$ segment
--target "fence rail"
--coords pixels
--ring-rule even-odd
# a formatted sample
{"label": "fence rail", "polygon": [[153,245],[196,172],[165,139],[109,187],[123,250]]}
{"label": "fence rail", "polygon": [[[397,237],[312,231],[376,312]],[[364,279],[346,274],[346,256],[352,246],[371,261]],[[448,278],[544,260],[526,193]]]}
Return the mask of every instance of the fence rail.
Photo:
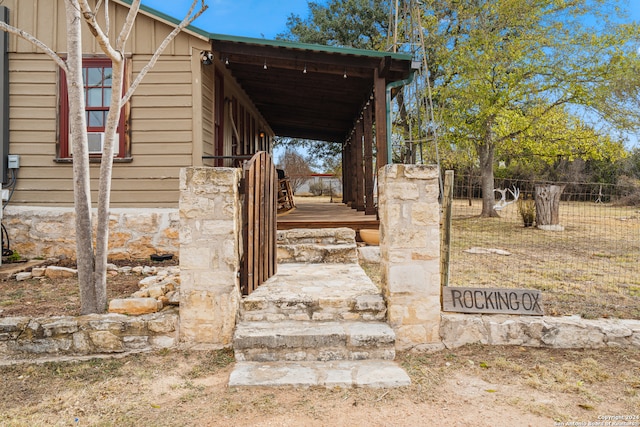
{"label": "fence rail", "polygon": [[455,286],[525,288],[542,290],[546,315],[580,315],[587,318],[604,317],[640,318],[640,206],[628,206],[624,203],[637,189],[617,186],[583,183],[566,183],[560,204],[559,218],[563,231],[546,231],[533,227],[525,227],[518,202],[514,202],[512,194],[519,190],[521,200],[533,197],[535,185],[544,183],[528,181],[496,181],[496,189],[513,189],[506,193],[505,205],[499,212],[500,218],[479,218],[482,206],[481,193],[468,177],[459,176],[454,179],[451,221],[451,249],[448,285]]}

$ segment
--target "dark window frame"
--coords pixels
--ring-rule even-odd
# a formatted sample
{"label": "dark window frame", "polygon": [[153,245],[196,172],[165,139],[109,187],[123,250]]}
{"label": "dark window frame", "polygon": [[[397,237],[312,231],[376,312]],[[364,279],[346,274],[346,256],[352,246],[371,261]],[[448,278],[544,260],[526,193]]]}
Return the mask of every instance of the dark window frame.
{"label": "dark window frame", "polygon": [[[97,126],[87,118],[87,132],[104,132],[104,126],[109,107],[105,105],[105,93],[110,90],[110,86],[104,84],[104,75],[99,85],[87,85],[85,77],[89,70],[111,68],[112,62],[108,57],[85,57],[82,64],[85,95],[85,110],[88,117],[93,111],[96,118],[95,112],[103,112],[102,126]],[[72,156],[69,135],[70,129],[69,114],[68,89],[65,70],[60,70],[59,77],[59,131],[57,155],[56,160],[63,162],[72,162]],[[121,108],[117,132],[118,153],[114,157],[114,161],[132,161],[128,132],[129,102]],[[88,94],[90,90],[94,91],[101,88],[102,98],[101,105],[90,105]],[[90,162],[99,162],[102,156],[101,154],[89,154]],[[123,95],[127,87],[127,65],[125,61]]]}

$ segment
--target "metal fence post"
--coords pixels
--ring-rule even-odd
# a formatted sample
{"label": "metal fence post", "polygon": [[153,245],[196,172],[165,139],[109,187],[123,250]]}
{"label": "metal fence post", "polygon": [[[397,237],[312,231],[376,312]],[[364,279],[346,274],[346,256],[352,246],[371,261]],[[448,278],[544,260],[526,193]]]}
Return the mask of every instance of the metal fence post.
{"label": "metal fence post", "polygon": [[444,191],[442,201],[441,243],[441,287],[448,286],[449,282],[450,265],[451,243],[452,209],[454,174],[454,170],[448,170],[445,172]]}

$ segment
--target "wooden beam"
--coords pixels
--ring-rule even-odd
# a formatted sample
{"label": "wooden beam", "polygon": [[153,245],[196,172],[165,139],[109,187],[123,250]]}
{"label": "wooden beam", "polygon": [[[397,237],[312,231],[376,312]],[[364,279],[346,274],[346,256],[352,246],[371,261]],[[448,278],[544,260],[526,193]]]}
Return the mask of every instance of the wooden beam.
{"label": "wooden beam", "polygon": [[377,67],[374,72],[374,107],[375,113],[376,135],[377,157],[377,170],[388,164],[389,160],[387,154],[387,128],[386,93],[386,82],[384,78],[380,76]]}
{"label": "wooden beam", "polygon": [[353,169],[352,160],[352,149],[353,137],[350,137],[345,145],[344,149],[345,157],[345,161],[343,164],[343,170],[345,190],[345,199],[344,204],[351,205],[355,198],[353,196],[353,186],[352,173]]}
{"label": "wooden beam", "polygon": [[347,193],[348,181],[345,174],[347,162],[347,144],[348,140],[343,143],[342,150],[342,166],[341,170],[342,180],[342,204],[346,204],[348,200],[347,197]]}
{"label": "wooden beam", "polygon": [[383,78],[385,78],[388,76],[391,69],[392,64],[392,60],[391,56],[385,56],[380,62],[378,69],[378,75]]}
{"label": "wooden beam", "polygon": [[359,119],[356,125],[355,140],[355,164],[356,194],[355,207],[357,211],[365,211],[364,200],[364,181],[363,158],[363,120]]}
{"label": "wooden beam", "polygon": [[365,213],[367,215],[372,215],[376,214],[376,208],[374,202],[374,179],[373,156],[373,146],[374,142],[373,137],[373,131],[372,114],[373,110],[370,104],[364,111],[363,123],[364,131],[364,161]]}
{"label": "wooden beam", "polygon": [[356,158],[357,144],[356,140],[357,138],[357,132],[355,132],[350,145],[350,168],[351,192],[351,202],[350,207],[354,209],[356,208],[357,192],[357,156]]}
{"label": "wooden beam", "polygon": [[[258,65],[263,65],[264,59],[275,61],[292,61],[297,62],[300,66],[302,72],[305,61],[309,72],[310,66],[317,64],[322,65],[321,70],[325,70],[327,66],[342,67],[349,67],[370,69],[377,68],[380,62],[380,57],[367,57],[352,55],[346,55],[324,52],[317,52],[295,48],[285,49],[280,47],[248,44],[240,43],[229,41],[213,40],[212,45],[212,49],[226,59],[228,58],[230,66],[233,66],[234,62],[247,61],[251,61],[251,58],[261,58],[263,61],[258,61]],[[405,71],[407,65],[400,61],[391,61],[392,71]]]}

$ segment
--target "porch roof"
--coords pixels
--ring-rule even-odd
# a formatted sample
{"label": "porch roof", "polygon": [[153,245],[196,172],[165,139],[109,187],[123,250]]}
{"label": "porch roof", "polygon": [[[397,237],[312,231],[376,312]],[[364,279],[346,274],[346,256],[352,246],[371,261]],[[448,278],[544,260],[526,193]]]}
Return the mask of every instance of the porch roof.
{"label": "porch roof", "polygon": [[228,68],[234,77],[247,93],[275,133],[279,136],[338,142],[343,142],[349,134],[363,107],[373,94],[375,69],[387,83],[408,78],[411,72],[412,60],[411,55],[268,40],[215,34],[209,34],[213,52]]}

